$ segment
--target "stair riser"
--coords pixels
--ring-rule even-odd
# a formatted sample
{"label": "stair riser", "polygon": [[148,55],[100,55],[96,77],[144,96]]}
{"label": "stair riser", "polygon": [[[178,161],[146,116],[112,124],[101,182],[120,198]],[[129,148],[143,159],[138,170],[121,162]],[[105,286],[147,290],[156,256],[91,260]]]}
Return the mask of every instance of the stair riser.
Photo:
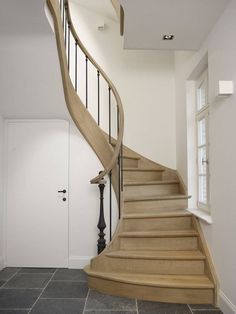
{"label": "stair riser", "polygon": [[124,219],[123,225],[124,231],[142,231],[173,230],[181,230],[190,229],[191,227],[191,217],[171,217],[167,218],[153,218],[131,219]]}
{"label": "stair riser", "polygon": [[172,238],[130,238],[126,237],[124,238],[120,238],[120,249],[123,250],[194,250],[198,248],[198,241],[197,237],[182,237],[176,238],[178,237]]}
{"label": "stair riser", "polygon": [[214,304],[214,289],[196,289],[180,288],[182,289],[174,288],[170,288],[149,286],[145,286],[119,282],[88,276],[88,288],[95,289],[100,292],[118,296],[132,298],[136,298],[142,300],[155,301],[172,303],[195,304]]}
{"label": "stair riser", "polygon": [[130,182],[145,181],[149,181],[162,180],[162,172],[148,171],[125,171],[123,172],[124,182]]}
{"label": "stair riser", "polygon": [[138,161],[137,159],[133,159],[123,158],[123,166],[129,168],[137,168],[138,166]]}
{"label": "stair riser", "polygon": [[132,186],[125,186],[124,188],[124,192],[125,198],[128,197],[142,196],[147,197],[145,196],[161,195],[165,195],[178,194],[179,192],[179,184],[161,184],[157,185],[152,185]]}
{"label": "stair riser", "polygon": [[198,261],[162,260],[144,259],[114,258],[108,257],[101,261],[101,265],[98,263],[96,263],[96,270],[101,271],[107,269],[111,272],[134,273],[152,274],[169,275],[204,275],[204,261]]}
{"label": "stair riser", "polygon": [[186,199],[180,199],[176,200],[161,200],[145,201],[141,201],[125,202],[124,212],[125,214],[134,213],[151,213],[156,209],[183,209],[188,207],[188,203]]}

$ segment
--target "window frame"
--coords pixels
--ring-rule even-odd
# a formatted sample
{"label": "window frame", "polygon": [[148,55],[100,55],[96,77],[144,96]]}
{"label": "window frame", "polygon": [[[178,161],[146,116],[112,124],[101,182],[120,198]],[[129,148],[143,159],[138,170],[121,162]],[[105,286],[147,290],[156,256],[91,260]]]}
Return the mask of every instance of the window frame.
{"label": "window frame", "polygon": [[[195,111],[196,127],[196,149],[197,177],[197,207],[201,210],[206,211],[204,212],[210,213],[210,180],[209,157],[209,145],[210,147],[209,138],[209,106],[208,83],[208,73],[206,69],[196,82],[196,107]],[[207,196],[206,203],[201,202],[199,197],[200,193],[200,176],[206,176],[206,190]],[[206,150],[206,174],[201,174],[199,170],[200,170],[200,162],[199,164],[200,158],[199,149],[203,148],[204,146]],[[205,118],[205,144],[199,144],[199,122]],[[199,105],[199,96],[198,92],[202,85],[206,84],[205,90],[206,88],[205,96],[206,100],[204,105],[201,108]]]}

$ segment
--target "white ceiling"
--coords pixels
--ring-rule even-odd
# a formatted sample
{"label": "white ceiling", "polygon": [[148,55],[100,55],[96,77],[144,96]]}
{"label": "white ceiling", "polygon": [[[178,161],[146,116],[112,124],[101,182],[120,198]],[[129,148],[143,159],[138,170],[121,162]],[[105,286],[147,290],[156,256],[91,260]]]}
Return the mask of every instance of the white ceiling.
{"label": "white ceiling", "polygon": [[[162,49],[185,50],[195,50],[199,49],[201,45],[224,10],[229,0],[120,0],[125,12],[125,20],[124,47],[128,49]],[[162,41],[163,34],[175,34],[174,41]]]}
{"label": "white ceiling", "polygon": [[81,5],[86,8],[94,11],[111,19],[117,21],[118,19],[116,13],[110,0],[70,0],[73,2]]}
{"label": "white ceiling", "polygon": [[0,36],[21,36],[28,35],[33,33],[34,35],[41,34],[45,34],[49,32],[48,23],[45,14],[44,8],[45,0],[0,0]]}

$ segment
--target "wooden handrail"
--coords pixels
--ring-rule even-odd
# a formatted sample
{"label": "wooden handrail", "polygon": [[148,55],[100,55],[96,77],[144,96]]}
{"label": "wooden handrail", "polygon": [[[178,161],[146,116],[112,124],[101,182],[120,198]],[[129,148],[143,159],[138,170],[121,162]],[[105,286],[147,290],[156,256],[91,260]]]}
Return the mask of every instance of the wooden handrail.
{"label": "wooden handrail", "polygon": [[[99,72],[107,83],[111,90],[116,100],[119,117],[119,130],[116,145],[113,152],[111,157],[107,163],[103,162],[104,170],[100,172],[100,174],[94,178],[89,181],[92,183],[99,183],[102,178],[107,175],[115,166],[120,154],[123,139],[124,129],[124,113],[122,103],[119,95],[114,85],[107,75],[103,70],[97,63],[88,51],[81,41],[76,31],[71,18],[69,0],[64,0],[64,4],[66,5],[66,18],[70,26],[70,30],[73,37],[77,44],[83,52],[88,59],[94,66]],[[52,14],[54,18],[54,22],[59,23],[58,19],[59,13],[55,14],[55,0],[47,0],[47,3]],[[66,87],[65,90],[71,90],[72,84],[69,78],[69,73],[64,73],[65,77],[63,82],[64,84],[68,83],[69,86]],[[77,120],[74,116],[69,107],[69,110],[77,126],[79,127]],[[65,66],[66,65],[62,64],[64,72],[65,70]],[[73,87],[74,94],[78,95],[77,94]],[[96,153],[99,158],[99,154],[97,151]],[[65,57],[65,52],[63,52],[63,53]]]}

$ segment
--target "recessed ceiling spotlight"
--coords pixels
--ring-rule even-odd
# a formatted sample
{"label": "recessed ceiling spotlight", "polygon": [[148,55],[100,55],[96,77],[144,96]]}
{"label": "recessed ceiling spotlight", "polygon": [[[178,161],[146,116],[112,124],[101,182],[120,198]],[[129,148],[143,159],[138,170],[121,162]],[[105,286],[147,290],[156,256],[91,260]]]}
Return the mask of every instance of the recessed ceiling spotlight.
{"label": "recessed ceiling spotlight", "polygon": [[163,38],[163,40],[173,40],[174,39],[174,35],[164,35]]}

